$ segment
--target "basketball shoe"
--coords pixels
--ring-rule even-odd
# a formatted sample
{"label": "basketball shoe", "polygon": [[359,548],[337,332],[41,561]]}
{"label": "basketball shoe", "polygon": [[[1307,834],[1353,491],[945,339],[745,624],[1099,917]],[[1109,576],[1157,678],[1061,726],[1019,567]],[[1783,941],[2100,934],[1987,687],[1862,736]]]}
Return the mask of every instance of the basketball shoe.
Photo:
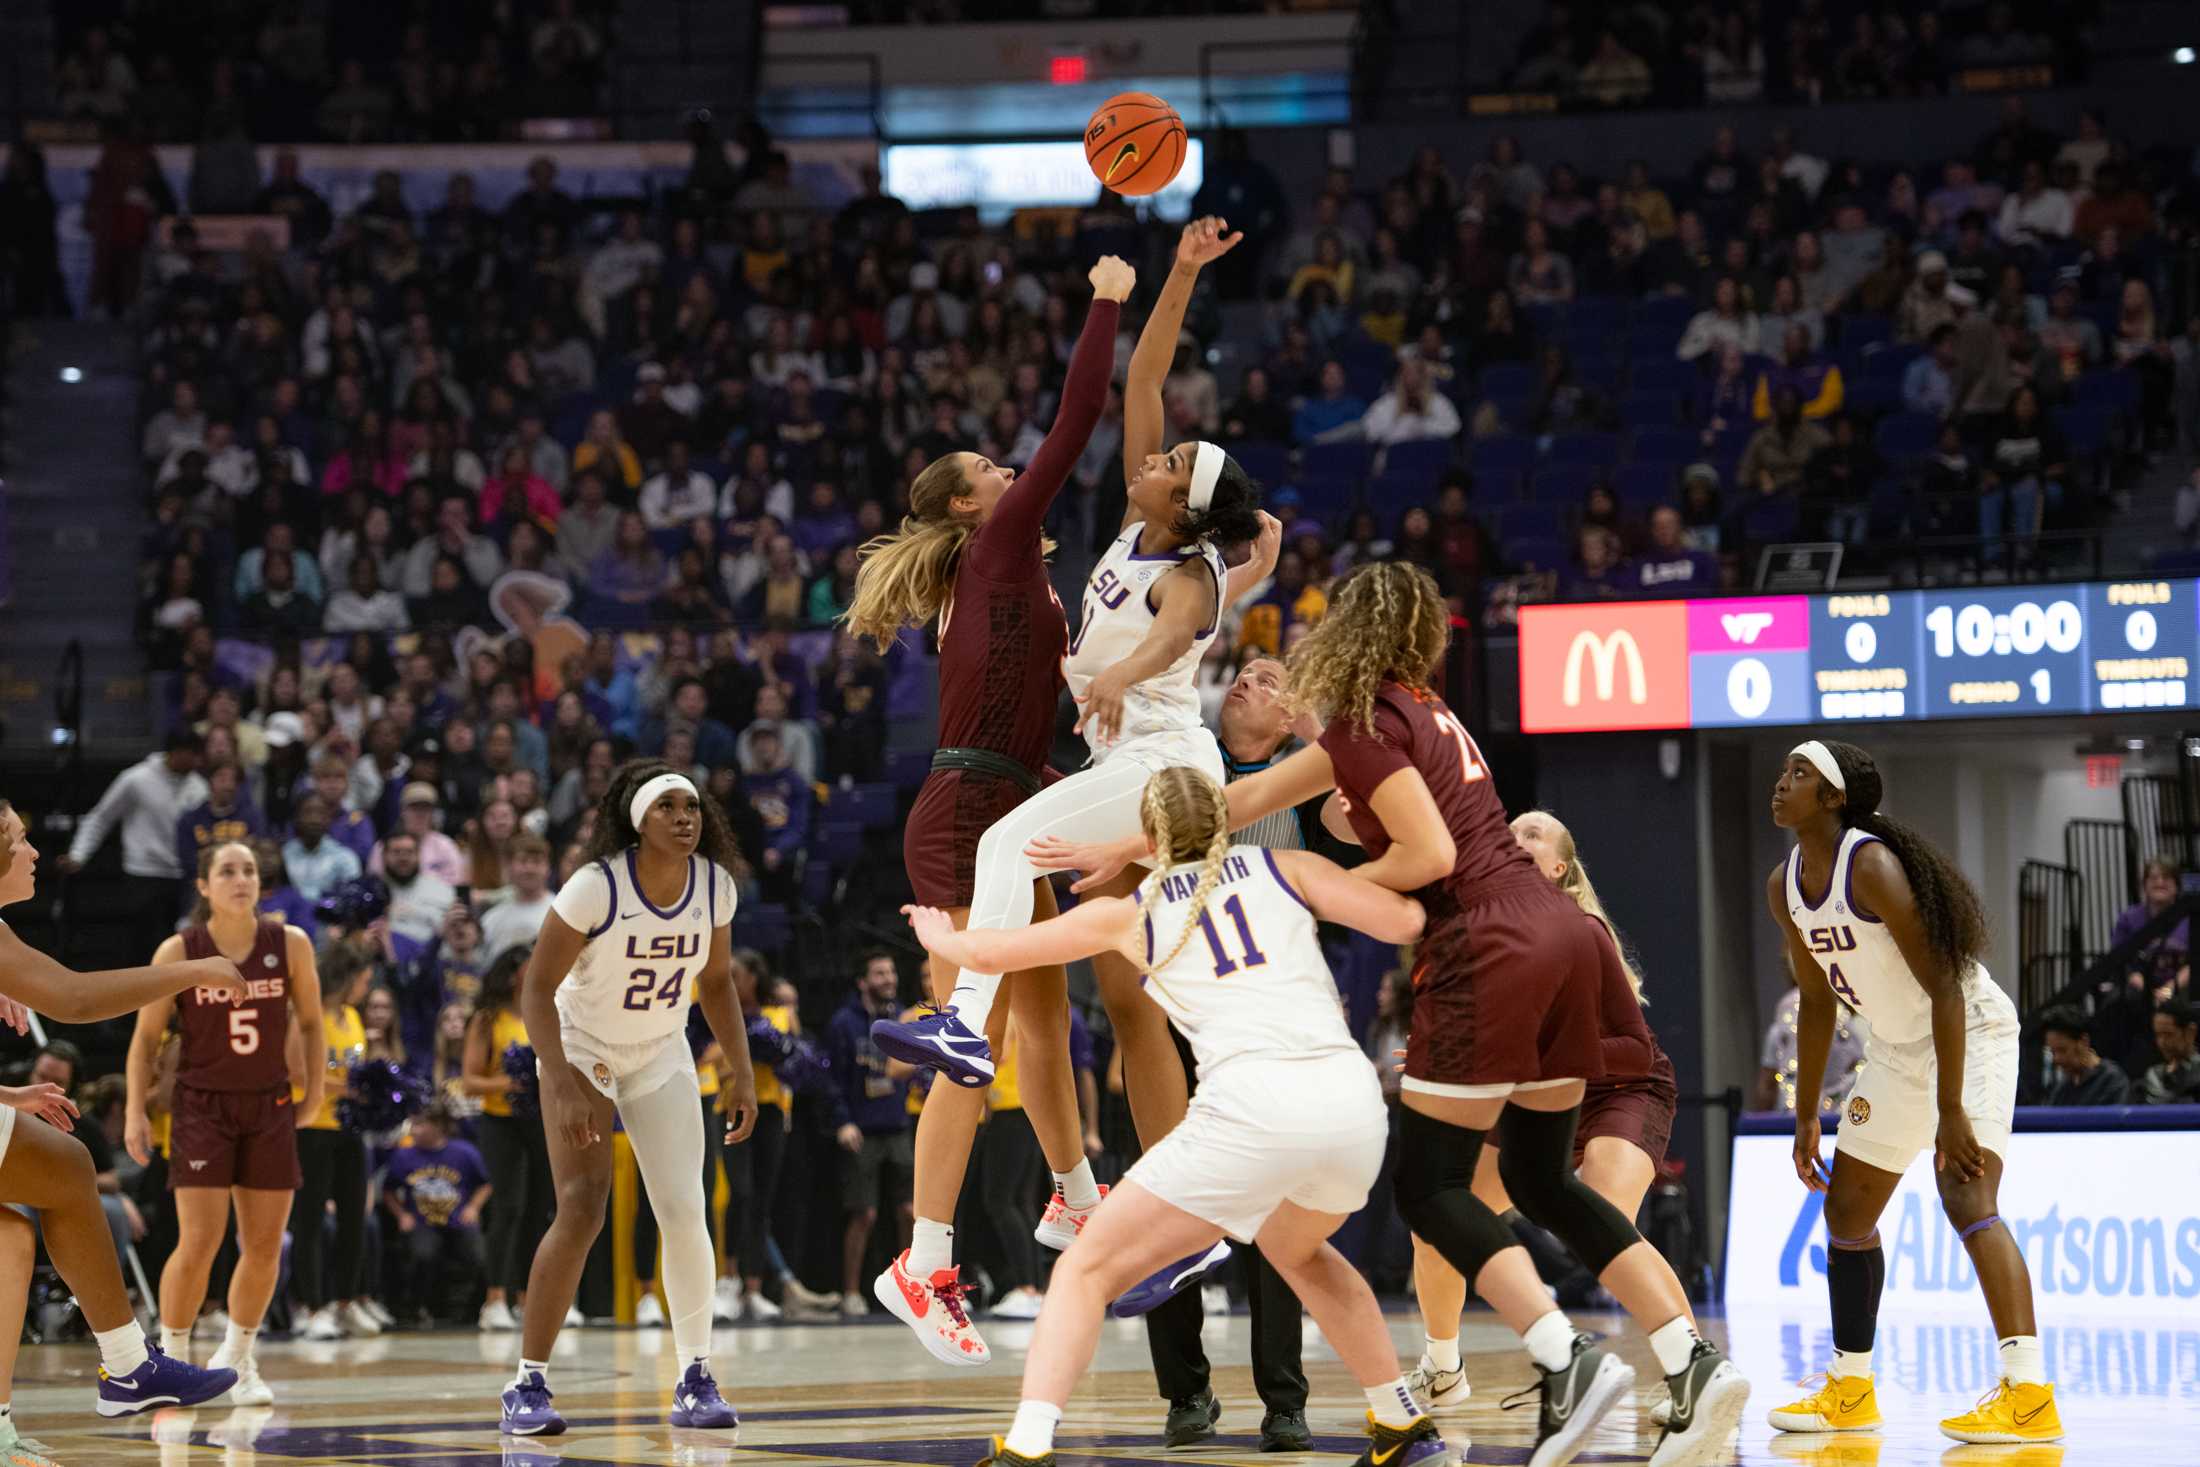
{"label": "basketball shoe", "polygon": [[1537,1437],[1528,1467],[1562,1467],[1577,1456],[1600,1421],[1632,1387],[1636,1372],[1584,1334],[1576,1334],[1571,1360],[1558,1370],[1547,1371],[1537,1364],[1538,1382],[1503,1399],[1501,1409],[1512,1410],[1534,1398],[1538,1407]]}
{"label": "basketball shoe", "polygon": [[[1071,1208],[1058,1190],[1050,1198],[1041,1220],[1034,1230],[1035,1240],[1052,1250],[1065,1251],[1076,1239],[1099,1205],[1097,1199],[1090,1207],[1079,1209]],[[1099,1199],[1104,1201],[1109,1189],[1102,1184],[1098,1189]]]}
{"label": "basketball shoe", "polygon": [[1369,1442],[1352,1467],[1418,1467],[1422,1464],[1448,1461],[1452,1450],[1443,1440],[1432,1418],[1424,1413],[1403,1426],[1392,1426],[1381,1421],[1370,1410],[1365,1418]]}
{"label": "basketball shoe", "polygon": [[1810,1376],[1802,1384],[1806,1387],[1822,1380],[1823,1384],[1811,1394],[1768,1413],[1768,1422],[1779,1431],[1810,1433],[1848,1432],[1877,1430],[1883,1423],[1876,1401],[1875,1384],[1871,1377],[1840,1377],[1829,1374]]}
{"label": "basketball shoe", "polygon": [[929,1353],[945,1363],[958,1366],[982,1366],[990,1361],[990,1352],[971,1324],[965,1299],[969,1287],[960,1280],[958,1266],[938,1271],[923,1280],[908,1271],[908,1253],[905,1249],[873,1283],[873,1294],[888,1311],[911,1327]]}
{"label": "basketball shoe", "polygon": [[1741,1419],[1750,1390],[1748,1381],[1714,1345],[1698,1340],[1686,1367],[1667,1378],[1671,1411],[1651,1460],[1652,1467],[1702,1467],[1725,1454],[1727,1443]]}
{"label": "basketball shoe", "polygon": [[875,1044],[888,1055],[913,1065],[938,1071],[964,1088],[981,1088],[991,1084],[996,1070],[987,1040],[966,1027],[953,1009],[928,1008],[909,1020],[885,1019],[874,1021],[869,1032]]}
{"label": "basketball shoe", "polygon": [[2004,1377],[1970,1412],[1941,1421],[1943,1434],[1955,1440],[1970,1443],[2015,1444],[2059,1441],[2064,1434],[2051,1385],[2018,1383]]}
{"label": "basketball shoe", "polygon": [[1425,1353],[1406,1377],[1407,1384],[1416,1398],[1427,1402],[1434,1408],[1454,1407],[1465,1403],[1471,1396],[1471,1386],[1465,1376],[1463,1367],[1447,1370],[1437,1368]]}

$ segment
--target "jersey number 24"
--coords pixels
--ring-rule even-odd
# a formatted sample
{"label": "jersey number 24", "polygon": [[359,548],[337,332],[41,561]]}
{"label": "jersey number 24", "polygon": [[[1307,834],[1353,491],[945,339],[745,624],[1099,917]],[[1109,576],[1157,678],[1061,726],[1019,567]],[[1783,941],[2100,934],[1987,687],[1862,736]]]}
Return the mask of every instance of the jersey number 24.
{"label": "jersey number 24", "polygon": [[623,1006],[630,1010],[646,1011],[659,1002],[672,1007],[681,1001],[685,976],[684,967],[675,970],[660,983],[656,968],[640,967],[630,971],[630,982],[623,999]]}

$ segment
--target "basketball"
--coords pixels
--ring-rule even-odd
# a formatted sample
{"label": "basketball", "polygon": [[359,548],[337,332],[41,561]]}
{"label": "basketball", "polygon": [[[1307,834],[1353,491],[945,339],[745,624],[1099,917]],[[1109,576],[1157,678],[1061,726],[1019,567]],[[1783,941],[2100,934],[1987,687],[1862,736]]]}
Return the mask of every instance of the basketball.
{"label": "basketball", "polygon": [[1181,117],[1170,104],[1149,93],[1131,92],[1116,95],[1100,106],[1089,120],[1084,139],[1088,163],[1098,181],[1117,194],[1136,197],[1150,195],[1167,186],[1177,175],[1187,156],[1188,136]]}

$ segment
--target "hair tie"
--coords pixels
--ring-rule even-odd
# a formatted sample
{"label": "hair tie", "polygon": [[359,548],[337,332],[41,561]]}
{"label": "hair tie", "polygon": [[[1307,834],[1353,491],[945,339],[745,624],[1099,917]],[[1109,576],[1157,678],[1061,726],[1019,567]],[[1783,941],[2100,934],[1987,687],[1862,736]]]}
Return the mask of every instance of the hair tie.
{"label": "hair tie", "polygon": [[1791,751],[1791,757],[1801,757],[1811,764],[1826,782],[1843,793],[1847,793],[1846,782],[1837,762],[1827,745],[1815,739],[1796,745]]}
{"label": "hair tie", "polygon": [[1211,504],[1215,486],[1227,457],[1224,450],[1212,442],[1201,440],[1196,442],[1196,450],[1188,492],[1187,509],[1194,514],[1204,512]]}
{"label": "hair tie", "polygon": [[692,796],[697,795],[695,787],[686,776],[673,772],[666,772],[651,778],[636,791],[629,808],[631,823],[638,834],[646,814],[659,798],[668,793],[683,790]]}

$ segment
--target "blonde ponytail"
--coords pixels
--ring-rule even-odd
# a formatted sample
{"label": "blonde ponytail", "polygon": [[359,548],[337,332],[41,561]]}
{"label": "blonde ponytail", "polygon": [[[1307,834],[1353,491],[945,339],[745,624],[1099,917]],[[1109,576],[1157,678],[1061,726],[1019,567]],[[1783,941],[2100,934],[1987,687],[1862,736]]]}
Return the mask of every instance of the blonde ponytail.
{"label": "blonde ponytail", "polygon": [[[905,627],[929,625],[944,609],[952,593],[959,555],[981,524],[977,516],[956,511],[954,502],[968,493],[968,478],[961,453],[950,453],[932,461],[911,485],[911,511],[897,532],[873,538],[862,546],[853,597],[840,621],[884,652]],[[1052,553],[1053,541],[1041,536],[1041,555]]]}
{"label": "blonde ponytail", "polygon": [[1230,846],[1226,798],[1221,787],[1195,768],[1177,766],[1156,773],[1146,783],[1141,800],[1141,824],[1154,845],[1154,866],[1139,891],[1139,900],[1149,919],[1165,873],[1197,859],[1203,862],[1184,925],[1172,947],[1163,956],[1149,958],[1141,967],[1141,977],[1155,981],[1156,971],[1174,961],[1189,942],[1219,881]]}
{"label": "blonde ponytail", "polygon": [[1554,829],[1556,852],[1566,868],[1555,884],[1586,913],[1597,920],[1609,933],[1638,1003],[1647,1006],[1643,983],[1635,961],[1605,908],[1578,853],[1574,839],[1569,829],[1550,812],[1539,810],[1532,813],[1548,821]]}

